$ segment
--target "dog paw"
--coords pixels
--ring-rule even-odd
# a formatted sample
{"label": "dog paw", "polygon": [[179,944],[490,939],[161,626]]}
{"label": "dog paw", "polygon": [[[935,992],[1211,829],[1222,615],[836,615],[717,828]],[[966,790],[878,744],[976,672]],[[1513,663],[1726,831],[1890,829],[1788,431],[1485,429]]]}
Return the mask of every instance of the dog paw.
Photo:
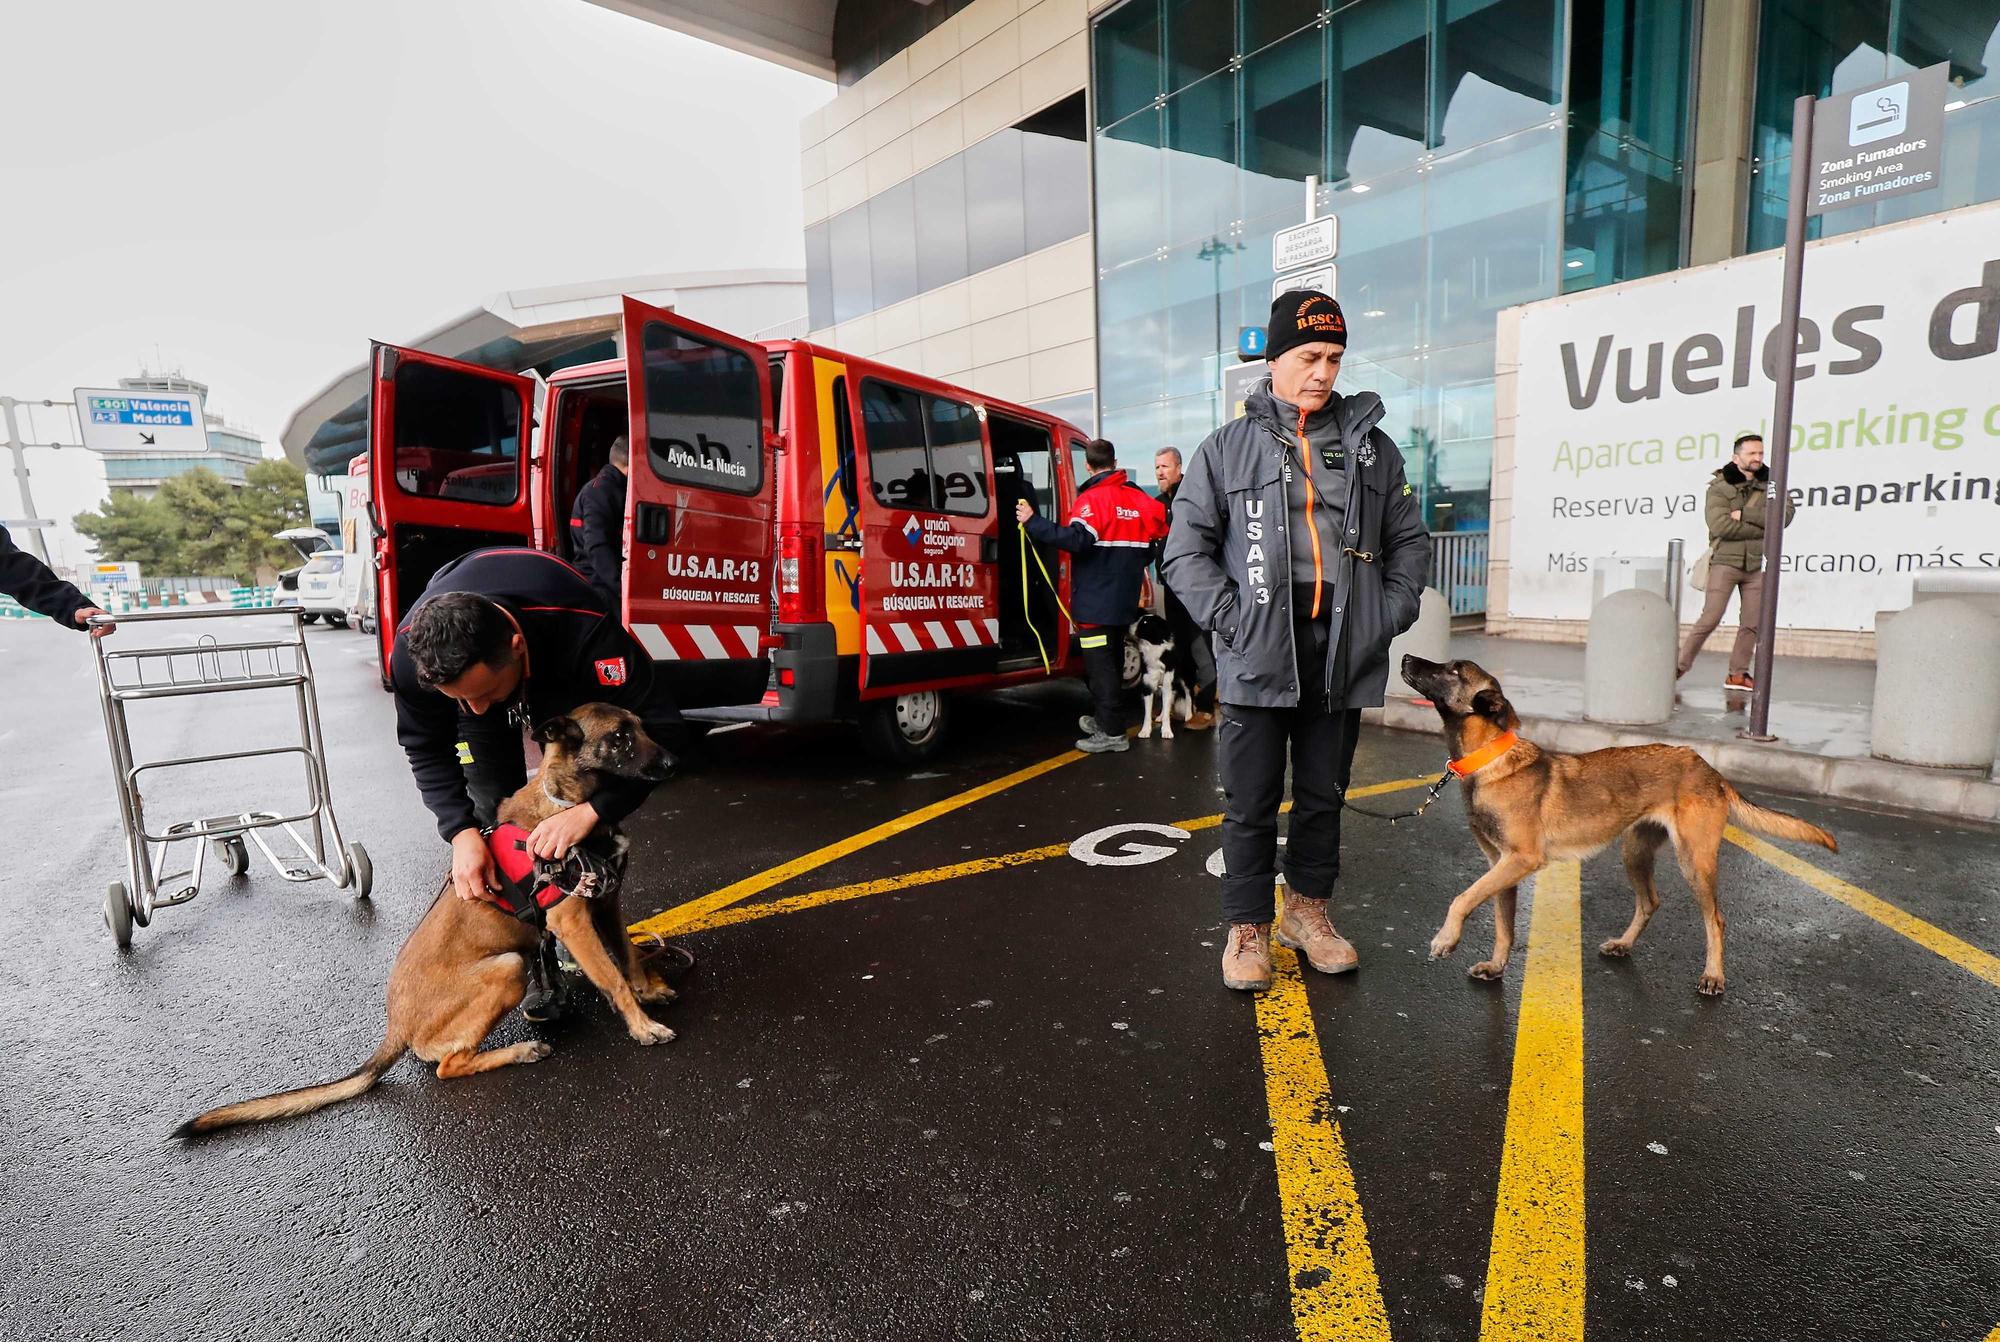
{"label": "dog paw", "polygon": [[534,1041],[526,1048],[520,1061],[525,1064],[529,1064],[541,1061],[550,1056],[554,1051],[552,1045],[543,1041]]}
{"label": "dog paw", "polygon": [[1457,938],[1448,938],[1441,933],[1429,944],[1429,959],[1433,961],[1451,956],[1457,947],[1458,942]]}
{"label": "dog paw", "polygon": [[1598,948],[1598,952],[1601,956],[1609,958],[1625,958],[1630,956],[1632,948],[1630,944],[1616,939],[1604,941]]}
{"label": "dog paw", "polygon": [[678,992],[661,979],[654,978],[632,985],[635,997],[643,1003],[651,1004],[670,1003],[678,998]]}
{"label": "dog paw", "polygon": [[1498,962],[1489,960],[1471,966],[1467,971],[1468,977],[1488,981],[1498,981],[1503,977],[1504,965]]}
{"label": "dog paw", "polygon": [[659,1022],[648,1020],[643,1026],[635,1027],[628,1032],[635,1043],[645,1046],[672,1041],[676,1036],[675,1031]]}
{"label": "dog paw", "polygon": [[1704,974],[1699,981],[1698,990],[1703,996],[1721,996],[1724,992],[1724,976]]}

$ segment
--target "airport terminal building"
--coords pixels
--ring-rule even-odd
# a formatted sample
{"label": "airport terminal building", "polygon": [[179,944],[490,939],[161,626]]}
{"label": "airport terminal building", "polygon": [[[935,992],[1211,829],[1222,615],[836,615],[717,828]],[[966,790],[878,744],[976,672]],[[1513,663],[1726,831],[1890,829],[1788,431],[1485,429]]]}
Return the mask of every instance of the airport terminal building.
{"label": "airport terminal building", "polygon": [[1226,416],[1219,384],[1244,328],[1264,321],[1274,284],[1272,236],[1316,216],[1339,221],[1335,285],[1353,331],[1345,386],[1380,391],[1436,532],[1487,527],[1496,433],[1496,318],[1505,309],[1781,245],[1793,98],[1866,86],[1897,72],[1948,62],[1951,83],[1941,188],[1827,215],[1812,230],[1828,236],[2000,197],[2000,4],[1993,0],[1208,0],[599,0],[614,8],[837,79],[840,92],[801,127],[810,328],[817,339],[1094,424],[1137,466],[1162,445],[1193,446]]}

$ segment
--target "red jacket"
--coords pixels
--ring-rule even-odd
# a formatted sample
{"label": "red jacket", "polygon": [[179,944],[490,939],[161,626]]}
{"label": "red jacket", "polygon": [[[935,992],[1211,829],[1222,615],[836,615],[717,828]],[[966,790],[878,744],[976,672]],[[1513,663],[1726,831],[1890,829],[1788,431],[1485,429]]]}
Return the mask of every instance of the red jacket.
{"label": "red jacket", "polygon": [[1167,533],[1167,517],[1163,504],[1131,484],[1125,471],[1116,469],[1094,475],[1081,486],[1067,524],[1060,528],[1038,515],[1029,520],[1026,531],[1035,542],[1052,544],[1076,554],[1071,613],[1079,625],[1123,626],[1137,619],[1142,576],[1151,561],[1156,543]]}

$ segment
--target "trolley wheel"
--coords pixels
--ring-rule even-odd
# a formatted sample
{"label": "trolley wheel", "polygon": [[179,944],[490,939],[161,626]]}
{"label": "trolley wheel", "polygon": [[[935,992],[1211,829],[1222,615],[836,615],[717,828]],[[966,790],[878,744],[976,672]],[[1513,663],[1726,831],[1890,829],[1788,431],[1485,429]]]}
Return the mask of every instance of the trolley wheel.
{"label": "trolley wheel", "polygon": [[245,841],[239,835],[212,840],[218,860],[230,877],[244,876],[250,866]]}
{"label": "trolley wheel", "polygon": [[103,914],[106,926],[112,936],[117,947],[122,950],[131,945],[133,922],[132,911],[126,887],[123,882],[114,881],[108,884],[103,905]]}
{"label": "trolley wheel", "polygon": [[357,840],[347,844],[347,853],[350,865],[350,883],[348,889],[355,900],[369,899],[372,888],[372,864],[364,847]]}

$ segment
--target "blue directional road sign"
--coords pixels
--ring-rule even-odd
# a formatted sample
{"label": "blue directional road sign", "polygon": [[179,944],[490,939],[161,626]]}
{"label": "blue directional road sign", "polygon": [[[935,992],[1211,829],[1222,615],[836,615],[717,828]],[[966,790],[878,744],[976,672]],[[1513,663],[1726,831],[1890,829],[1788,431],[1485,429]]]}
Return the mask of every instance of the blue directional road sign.
{"label": "blue directional road sign", "polygon": [[1268,341],[1266,329],[1259,326],[1246,326],[1239,329],[1238,353],[1247,358],[1261,358],[1265,353]]}

